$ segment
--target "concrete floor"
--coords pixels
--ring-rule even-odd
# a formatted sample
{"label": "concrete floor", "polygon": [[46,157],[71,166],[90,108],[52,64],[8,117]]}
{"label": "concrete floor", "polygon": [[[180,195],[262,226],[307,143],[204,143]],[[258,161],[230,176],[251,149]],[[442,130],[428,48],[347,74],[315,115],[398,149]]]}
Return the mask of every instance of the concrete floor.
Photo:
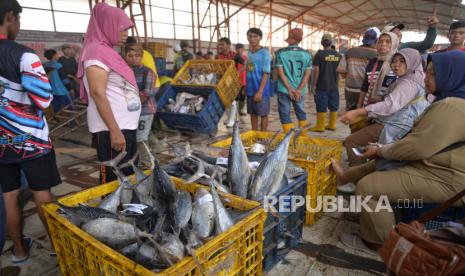
{"label": "concrete floor", "polygon": [[[96,163],[95,150],[86,145],[90,145],[90,136],[84,127],[72,133],[67,135],[65,141],[61,140],[54,141],[58,164],[62,177],[63,183],[53,189],[54,196],[59,197],[96,185],[98,181],[98,171]],[[49,256],[50,244],[44,229],[37,216],[33,202],[28,201],[24,209],[25,222],[24,227],[24,234],[33,237],[35,241],[31,254],[30,260],[20,266],[22,270],[21,275],[60,275],[57,264],[56,258]],[[270,276],[293,275],[370,275],[370,273],[333,266],[323,263],[296,251],[291,251],[284,260],[266,274]],[[303,240],[318,244],[333,244],[349,253],[367,257],[371,257],[345,247],[339,241],[339,234],[343,231],[356,231],[358,227],[356,223],[343,219],[341,214],[329,213],[322,216],[314,226],[304,228]],[[166,131],[156,133],[159,138],[167,137],[172,142],[189,140],[192,145],[202,146],[216,140],[205,136],[188,136]],[[334,131],[327,131],[323,133],[311,133],[310,135],[316,137],[325,137],[342,140],[350,133],[349,128],[338,122],[338,129]],[[276,131],[280,129],[280,125],[277,107],[276,98],[273,97],[269,131]],[[315,108],[313,98],[306,96],[306,108],[309,112],[309,121],[315,123]],[[4,253],[1,258],[3,266],[11,265],[10,259],[11,251],[11,242],[7,242]],[[229,135],[231,130],[225,128],[221,121],[216,137],[223,139]],[[244,130],[250,129],[249,116],[242,117]],[[170,155],[157,155],[162,163],[168,161]],[[341,111],[345,104],[342,92],[341,94]]]}

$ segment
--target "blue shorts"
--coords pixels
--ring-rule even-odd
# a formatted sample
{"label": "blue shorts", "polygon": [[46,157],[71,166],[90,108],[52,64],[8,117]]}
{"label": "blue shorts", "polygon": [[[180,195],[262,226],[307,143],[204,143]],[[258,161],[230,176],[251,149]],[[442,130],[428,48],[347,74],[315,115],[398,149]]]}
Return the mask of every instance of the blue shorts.
{"label": "blue shorts", "polygon": [[248,114],[260,116],[267,116],[270,112],[270,97],[262,97],[262,100],[259,102],[255,102],[253,96],[247,96],[247,110]]}

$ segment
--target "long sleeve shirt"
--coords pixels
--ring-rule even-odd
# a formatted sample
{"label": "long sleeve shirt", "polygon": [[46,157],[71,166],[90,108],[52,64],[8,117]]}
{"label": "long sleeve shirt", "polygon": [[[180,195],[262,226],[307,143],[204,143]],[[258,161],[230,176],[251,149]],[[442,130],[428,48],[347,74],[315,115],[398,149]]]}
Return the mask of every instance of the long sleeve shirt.
{"label": "long sleeve shirt", "polygon": [[401,82],[396,85],[395,89],[385,97],[383,101],[368,105],[365,108],[368,112],[369,117],[373,117],[376,118],[382,116],[388,116],[393,114],[403,108],[418,96],[419,89],[412,89],[412,86],[405,82]]}
{"label": "long sleeve shirt", "polygon": [[416,49],[417,50],[422,54],[424,53],[433,46],[438,33],[436,27],[429,27],[427,31],[426,36],[424,40],[419,42],[413,42],[415,41],[409,42],[401,43],[399,49],[410,48]]}
{"label": "long sleeve shirt", "polygon": [[439,154],[437,153],[454,143],[465,141],[465,100],[451,97],[432,104],[407,136],[399,141],[383,147],[380,152],[383,158],[395,160],[409,160],[414,161],[408,166],[398,169],[418,176],[451,185],[465,185],[465,145]]}

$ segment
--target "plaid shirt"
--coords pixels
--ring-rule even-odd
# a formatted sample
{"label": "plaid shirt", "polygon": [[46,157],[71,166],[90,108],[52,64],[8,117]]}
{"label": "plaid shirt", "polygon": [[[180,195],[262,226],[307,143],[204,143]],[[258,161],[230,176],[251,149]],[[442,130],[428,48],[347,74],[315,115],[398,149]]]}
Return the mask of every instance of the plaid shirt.
{"label": "plaid shirt", "polygon": [[148,115],[156,113],[156,108],[155,95],[158,89],[155,88],[156,79],[155,75],[151,69],[142,65],[138,67],[132,67],[135,75],[139,91],[139,95],[142,96],[149,97],[142,105],[141,115]]}

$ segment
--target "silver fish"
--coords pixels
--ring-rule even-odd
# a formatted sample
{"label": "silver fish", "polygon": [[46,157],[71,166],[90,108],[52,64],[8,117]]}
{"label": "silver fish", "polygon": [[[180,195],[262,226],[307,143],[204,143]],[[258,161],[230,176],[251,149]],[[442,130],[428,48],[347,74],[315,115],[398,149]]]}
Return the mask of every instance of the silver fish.
{"label": "silver fish", "polygon": [[195,231],[187,226],[182,229],[182,233],[187,242],[185,246],[186,247],[186,251],[189,255],[193,255],[194,250],[199,247],[203,244],[202,242]]}
{"label": "silver fish", "polygon": [[155,265],[160,262],[160,257],[157,249],[150,243],[145,243],[141,245],[136,254],[135,259],[136,262],[141,264],[147,267],[151,268]]}
{"label": "silver fish", "polygon": [[59,203],[59,210],[66,214],[69,217],[71,217],[70,221],[76,222],[80,221],[81,223],[85,223],[91,220],[102,218],[111,218],[116,219],[119,217],[114,213],[97,207],[83,206],[66,206]]}
{"label": "silver fish", "polygon": [[121,182],[120,184],[116,190],[102,200],[98,207],[106,210],[113,213],[116,213],[121,201],[121,195],[123,190],[123,186]]}
{"label": "silver fish", "polygon": [[306,172],[304,169],[298,166],[293,162],[289,160],[287,162],[286,169],[285,173],[286,177],[290,179],[298,177],[305,174]]}
{"label": "silver fish", "polygon": [[176,201],[169,205],[171,209],[172,207],[175,217],[174,231],[178,236],[182,228],[186,226],[190,219],[192,214],[192,200],[190,195],[187,191],[179,190],[177,192]]}
{"label": "silver fish", "polygon": [[176,263],[182,259],[186,255],[184,253],[185,249],[183,244],[177,236],[170,233],[162,233],[161,238],[160,245],[156,244],[156,247],[160,253],[160,257],[161,261],[167,264],[171,265]]}
{"label": "silver fish", "polygon": [[241,197],[246,198],[247,196],[248,186],[250,175],[250,170],[247,155],[243,146],[240,135],[239,129],[239,125],[238,121],[236,121],[233,128],[233,132],[232,141],[229,152],[228,163],[228,178],[230,185],[232,193]]}
{"label": "silver fish", "polygon": [[[122,187],[120,201],[120,203],[125,204],[131,203],[132,197],[132,191],[133,187],[130,183],[129,178],[123,174],[123,173],[118,166],[122,159],[126,156],[127,152],[123,151],[117,155],[114,159],[108,161],[100,162],[100,164],[111,167],[118,179],[120,187],[121,185]],[[113,205],[109,207],[113,208]]]}
{"label": "silver fish", "polygon": [[252,200],[261,201],[265,196],[273,194],[279,190],[282,186],[282,178],[283,178],[287,162],[288,154],[288,149],[293,130],[291,130],[279,144],[274,151],[268,154],[260,164],[255,173],[250,184],[248,198]]}
{"label": "silver fish", "polygon": [[230,228],[234,224],[233,220],[224,206],[216,190],[215,184],[212,181],[210,184],[211,193],[213,201],[215,212],[215,224],[216,234],[220,234],[224,232]]}
{"label": "silver fish", "polygon": [[154,198],[157,198],[159,202],[165,202],[170,203],[175,199],[176,193],[176,189],[174,184],[169,176],[163,169],[160,165],[158,160],[156,159],[154,160],[153,179],[152,194]]}
{"label": "silver fish", "polygon": [[99,219],[92,220],[86,223],[82,226],[82,229],[95,238],[100,241],[112,248],[116,249],[120,249],[133,243],[136,242],[138,236],[139,236],[144,232],[141,232],[134,226],[132,224],[115,219],[111,218],[97,218]]}
{"label": "silver fish", "polygon": [[202,188],[198,188],[196,192],[194,198],[194,202],[192,214],[192,221],[193,229],[198,235],[200,239],[204,239],[208,238],[211,234],[213,230],[214,226],[215,208],[213,202],[212,195],[206,190]]}

